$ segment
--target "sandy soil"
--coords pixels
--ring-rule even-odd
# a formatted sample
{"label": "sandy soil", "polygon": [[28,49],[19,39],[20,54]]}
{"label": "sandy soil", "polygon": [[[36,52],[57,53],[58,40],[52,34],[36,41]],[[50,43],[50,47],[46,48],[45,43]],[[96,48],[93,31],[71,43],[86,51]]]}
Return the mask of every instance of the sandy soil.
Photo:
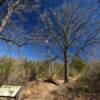
{"label": "sandy soil", "polygon": [[20,93],[20,100],[52,100],[53,98],[52,93],[50,92],[56,91],[58,87],[58,85],[53,85],[55,84],[39,81],[41,82],[31,82],[24,86],[21,92]]}

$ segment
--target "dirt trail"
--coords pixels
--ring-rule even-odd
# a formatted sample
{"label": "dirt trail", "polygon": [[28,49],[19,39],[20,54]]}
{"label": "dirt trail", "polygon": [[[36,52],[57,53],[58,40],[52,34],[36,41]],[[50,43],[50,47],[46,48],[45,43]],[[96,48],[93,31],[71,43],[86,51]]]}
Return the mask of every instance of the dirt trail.
{"label": "dirt trail", "polygon": [[58,85],[55,85],[51,83],[48,83],[40,81],[41,82],[36,83],[38,82],[33,82],[29,83],[25,86],[21,92],[21,95],[20,100],[52,100],[53,97],[51,93],[52,91],[56,91],[58,87]]}

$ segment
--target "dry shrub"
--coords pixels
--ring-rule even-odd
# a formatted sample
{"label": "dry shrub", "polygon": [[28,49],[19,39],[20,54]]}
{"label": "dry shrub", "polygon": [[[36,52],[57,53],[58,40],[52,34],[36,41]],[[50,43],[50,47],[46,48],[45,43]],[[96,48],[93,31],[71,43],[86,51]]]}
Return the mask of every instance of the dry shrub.
{"label": "dry shrub", "polygon": [[[86,82],[81,83],[83,82],[76,82],[74,83],[69,83],[61,86],[56,90],[58,91],[53,91],[52,93],[54,97],[54,99],[52,100],[100,100],[100,91],[98,92],[97,93],[95,89],[90,82],[90,84],[87,83],[89,82],[84,83]],[[99,86],[100,88],[100,83]]]}
{"label": "dry shrub", "polygon": [[100,62],[98,61],[94,61],[96,62],[90,62],[83,70],[81,77],[83,79],[88,79],[95,80],[99,80],[100,76]]}

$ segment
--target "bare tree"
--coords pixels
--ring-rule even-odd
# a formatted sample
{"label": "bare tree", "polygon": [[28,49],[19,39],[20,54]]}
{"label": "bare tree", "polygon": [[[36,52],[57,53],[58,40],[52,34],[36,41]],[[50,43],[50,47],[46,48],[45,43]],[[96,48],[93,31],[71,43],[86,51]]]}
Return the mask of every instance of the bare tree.
{"label": "bare tree", "polygon": [[[19,34],[17,26],[14,25],[16,22],[17,21],[12,21],[11,16],[13,16],[15,14],[20,18],[20,22],[21,20],[25,21],[25,16],[21,13],[24,12],[30,12],[31,14],[31,11],[36,9],[38,6],[38,4],[34,4],[36,3],[32,2],[36,0],[31,0],[29,3],[28,0],[0,0],[0,2],[4,7],[5,5],[5,9],[7,9],[4,11],[6,12],[2,11],[3,13],[2,20],[0,20],[1,21],[0,24],[0,40],[4,40],[4,41],[13,43],[17,45],[18,45],[18,42],[20,45],[20,41],[17,40],[22,40],[17,38],[19,38]],[[8,33],[4,33],[4,31],[2,31],[6,28],[4,27],[8,27],[5,29],[9,32]],[[19,31],[22,30],[20,31],[24,30],[22,26],[21,28],[20,26]],[[24,34],[20,33],[20,37],[23,37],[23,35]],[[10,33],[14,33],[15,30],[16,32],[16,29],[18,33],[15,32],[15,33],[17,34],[12,34]],[[11,27],[14,26],[13,28]],[[13,25],[11,25],[12,23]]]}
{"label": "bare tree", "polygon": [[94,0],[92,0],[87,6],[83,6],[85,5],[87,1],[86,2],[81,0],[76,0],[78,1],[69,2],[65,2],[61,7],[54,9],[53,8],[49,14],[46,10],[41,16],[40,15],[41,21],[43,26],[40,33],[42,34],[42,37],[45,37],[44,41],[48,40],[48,44],[49,48],[53,54],[57,57],[62,59],[64,62],[64,81],[67,82],[68,80],[68,63],[74,59],[74,57],[78,54],[80,54],[84,52],[88,52],[96,44],[100,42],[100,22],[100,18],[98,18],[99,14],[100,14],[100,10],[99,10],[97,2]]}
{"label": "bare tree", "polygon": [[14,8],[19,4],[20,0],[17,0],[13,5],[12,2],[8,2],[9,7],[8,5],[8,11],[6,15],[2,21],[0,28],[0,34],[7,22],[8,22],[9,18],[13,12]]}
{"label": "bare tree", "polygon": [[[18,44],[19,46],[20,47],[27,44],[31,43],[36,42],[40,43],[44,45],[44,44],[49,46],[50,51],[52,51],[55,56],[62,59],[64,62],[64,68],[65,74],[64,79],[66,83],[68,80],[68,64],[76,55],[82,53],[83,51],[87,51],[86,52],[96,44],[100,42],[99,34],[100,30],[100,18],[98,17],[100,13],[97,3],[95,0],[91,0],[91,2],[88,2],[88,5],[84,6],[86,4],[85,0],[84,1],[80,0],[76,0],[78,1],[69,2],[65,2],[64,5],[61,6],[55,9],[49,9],[51,10],[50,14],[49,12],[45,10],[43,14],[40,14],[40,26],[35,28],[37,29],[33,31],[37,32],[35,33],[31,32],[30,34],[14,34],[14,38],[6,38],[9,40],[14,40],[14,42]],[[19,10],[28,12],[34,9],[33,5],[30,10],[28,7],[27,9],[26,4],[30,2],[28,0],[24,0],[20,1],[21,0],[17,0],[17,1],[13,3],[9,3],[13,6],[8,7],[9,9],[7,14],[2,21],[0,28],[0,33],[2,38],[5,39],[5,35],[2,35],[1,32],[8,21],[12,13],[16,13],[20,16],[22,15],[20,11]],[[17,42],[15,42],[16,37],[18,39]],[[22,16],[21,18],[23,19],[24,17]],[[20,2],[22,5],[19,5]],[[24,1],[24,6],[23,3],[23,2],[21,2]],[[9,37],[9,33],[7,36]],[[48,40],[48,44],[47,42]]]}
{"label": "bare tree", "polygon": [[5,3],[5,6],[7,6],[7,12],[3,12],[6,13],[4,15],[6,16],[3,16],[0,26],[0,40],[5,40],[3,41],[10,42],[16,44],[17,44],[15,41],[8,37],[9,35],[10,34],[6,35],[2,32],[7,23],[11,16],[14,10],[18,5],[20,1],[21,0],[16,0],[16,2],[15,2],[12,0],[7,1],[5,0],[1,0],[0,3]]}

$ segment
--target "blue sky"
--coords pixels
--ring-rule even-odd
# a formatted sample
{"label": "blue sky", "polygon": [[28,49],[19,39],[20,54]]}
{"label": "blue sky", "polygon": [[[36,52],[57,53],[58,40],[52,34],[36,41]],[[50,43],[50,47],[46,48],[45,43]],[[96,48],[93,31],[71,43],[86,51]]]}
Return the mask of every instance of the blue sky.
{"label": "blue sky", "polygon": [[26,46],[22,48],[17,48],[19,47],[9,45],[4,43],[0,43],[0,55],[1,57],[5,56],[15,58],[17,59],[22,58],[28,58],[30,60],[34,60],[32,61],[39,60],[44,60],[44,58],[45,58],[47,54],[46,55],[47,51],[44,49],[42,48],[44,47],[38,46],[39,47],[34,46],[36,47],[32,46],[34,47],[30,46]]}
{"label": "blue sky", "polygon": [[[33,60],[41,60],[45,59],[45,58],[47,54],[47,50],[40,46],[30,46],[30,45],[20,48],[20,50],[15,46],[10,46],[7,44],[3,42],[1,42],[0,45],[0,54],[1,58],[3,56],[9,56],[15,58],[22,58],[20,57],[25,58],[27,58]],[[42,2],[40,2],[40,6],[39,11],[40,9],[39,13],[37,12],[38,11],[33,11],[33,13],[29,14],[31,13],[24,14],[26,13],[22,13],[27,17],[28,17],[28,20],[25,22],[20,23],[19,16],[15,15],[11,16],[11,20],[12,18],[15,22],[17,18],[17,21],[16,26],[18,27],[20,24],[22,27],[22,24],[25,29],[30,29],[25,31],[31,32],[30,31],[34,29],[32,28],[38,24],[38,17],[40,12],[41,14],[45,9],[49,11],[50,8],[53,8],[59,6],[63,3],[63,0],[50,0],[49,2],[46,0],[42,0]],[[6,25],[6,26],[3,31],[4,32],[6,31],[9,25]],[[3,14],[5,12],[0,12],[1,13]],[[5,8],[4,6],[3,9]]]}
{"label": "blue sky", "polygon": [[[35,46],[29,45],[24,47],[20,49],[20,53],[18,50],[19,49],[14,46],[9,46],[2,42],[0,44],[0,56],[10,56],[15,58],[19,58],[22,57],[27,58],[33,60],[41,60],[45,59],[47,54],[47,50],[44,48],[40,46],[37,46],[33,45]],[[26,32],[31,32],[29,31],[34,29],[32,28],[37,25],[39,20],[38,17],[39,19],[38,15],[39,17],[39,13],[41,13],[45,10],[48,10],[49,12],[50,8],[54,8],[58,6],[61,6],[64,0],[43,0],[43,2],[41,2],[40,10],[38,14],[37,11],[33,11],[33,13],[29,14],[29,13],[24,16],[28,17],[28,20],[26,22],[20,23],[19,24],[20,20],[19,22],[18,20],[16,24],[18,26],[22,25],[21,26],[23,25],[26,30]],[[100,57],[98,49],[95,53],[95,56],[98,60]],[[18,19],[18,16],[15,15],[10,17],[14,20],[16,20],[17,17],[17,21]],[[92,0],[88,0],[86,4],[88,5],[88,3]],[[8,26],[7,25],[4,29],[4,31],[6,30]],[[83,53],[82,57],[84,58],[86,57]],[[73,0],[69,0],[71,1]],[[24,12],[23,14],[25,14]]]}

